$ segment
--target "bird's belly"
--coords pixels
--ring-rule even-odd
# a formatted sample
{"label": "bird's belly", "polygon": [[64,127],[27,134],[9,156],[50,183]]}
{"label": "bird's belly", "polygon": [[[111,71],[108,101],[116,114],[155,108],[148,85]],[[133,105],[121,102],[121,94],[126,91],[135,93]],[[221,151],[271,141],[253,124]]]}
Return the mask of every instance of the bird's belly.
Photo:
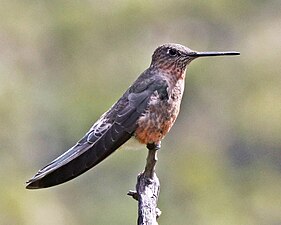
{"label": "bird's belly", "polygon": [[135,132],[135,136],[138,141],[145,144],[152,143],[157,143],[163,139],[173,125],[178,115],[180,106],[180,101],[175,101],[170,100],[166,101],[159,101],[156,103],[152,101],[144,115],[139,118],[138,122],[138,126]]}

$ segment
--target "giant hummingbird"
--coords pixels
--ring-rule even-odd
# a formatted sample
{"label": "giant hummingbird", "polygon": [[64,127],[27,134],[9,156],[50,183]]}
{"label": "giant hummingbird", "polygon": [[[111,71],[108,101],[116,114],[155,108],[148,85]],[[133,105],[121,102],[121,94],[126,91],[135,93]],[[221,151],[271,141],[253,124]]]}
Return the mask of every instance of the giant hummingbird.
{"label": "giant hummingbird", "polygon": [[200,57],[213,56],[239,55],[241,53],[235,51],[221,52],[200,52],[192,50],[182,45],[169,43],[161,46],[156,49],[153,54],[151,64],[136,80],[116,103],[97,120],[83,138],[77,142],[74,146],[37,172],[27,183],[27,188],[31,189],[46,188],[63,183],[72,179],[92,168],[102,161],[131,138],[137,139],[140,143],[145,145],[150,150],[155,150],[160,148],[161,141],[169,131],[173,125],[180,111],[180,106],[184,90],[185,77],[186,69],[190,62]]}

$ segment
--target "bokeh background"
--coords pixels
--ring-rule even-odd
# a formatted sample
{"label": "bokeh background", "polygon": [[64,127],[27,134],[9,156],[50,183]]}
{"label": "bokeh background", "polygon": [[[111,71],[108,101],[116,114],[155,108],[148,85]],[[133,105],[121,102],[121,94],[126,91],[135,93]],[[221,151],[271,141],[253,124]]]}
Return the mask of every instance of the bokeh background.
{"label": "bokeh background", "polygon": [[151,54],[156,47],[167,42],[176,42],[197,50],[234,50],[242,52],[240,57],[208,58],[197,60],[189,67],[180,116],[170,133],[162,143],[156,170],[161,182],[159,206],[163,213],[159,220],[160,225],[181,224],[204,225],[281,225],[281,76],[280,72],[281,44],[281,1],[276,0],[196,1],[130,1],[126,0],[84,1],[42,1],[1,1],[0,14],[0,134],[1,149],[0,156],[0,224],[28,225],[127,224],[136,224],[137,203],[125,195],[129,189],[134,189],[137,174],[143,169],[147,152],[145,148],[139,150],[121,149],[93,170],[66,184],[54,188],[33,191],[25,190],[25,181],[39,169],[76,143],[105,110],[110,107],[145,68],[150,64]]}

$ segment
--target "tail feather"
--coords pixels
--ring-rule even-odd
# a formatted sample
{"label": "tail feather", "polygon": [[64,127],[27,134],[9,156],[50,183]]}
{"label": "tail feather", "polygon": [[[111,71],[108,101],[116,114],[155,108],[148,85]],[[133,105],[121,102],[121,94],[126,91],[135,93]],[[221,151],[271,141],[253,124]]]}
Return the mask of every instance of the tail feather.
{"label": "tail feather", "polygon": [[131,134],[124,130],[121,126],[117,124],[113,124],[109,130],[97,141],[93,144],[86,142],[82,144],[78,144],[73,147],[64,154],[39,171],[36,175],[27,182],[26,189],[34,189],[45,188],[60,184],[70,180],[76,177],[90,169],[99,163],[112,153],[123,144],[131,137]]}

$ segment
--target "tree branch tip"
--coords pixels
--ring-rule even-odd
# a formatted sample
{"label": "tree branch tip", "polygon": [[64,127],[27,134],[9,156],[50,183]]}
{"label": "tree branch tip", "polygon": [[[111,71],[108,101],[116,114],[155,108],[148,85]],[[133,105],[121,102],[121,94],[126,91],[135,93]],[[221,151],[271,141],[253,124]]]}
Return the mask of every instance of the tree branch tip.
{"label": "tree branch tip", "polygon": [[156,219],[157,219],[161,216],[162,212],[159,208],[156,208]]}
{"label": "tree branch tip", "polygon": [[160,188],[160,182],[156,174],[155,169],[157,161],[157,150],[155,145],[151,146],[149,144],[148,149],[149,149],[147,157],[144,171],[137,176],[136,191],[128,191],[127,195],[131,196],[138,201],[138,216],[137,225],[146,225],[148,224],[153,225],[158,225],[156,219],[161,215],[161,211],[157,208],[157,204]]}
{"label": "tree branch tip", "polygon": [[129,196],[130,196],[137,201],[139,200],[139,197],[137,192],[135,191],[129,190],[127,194]]}

